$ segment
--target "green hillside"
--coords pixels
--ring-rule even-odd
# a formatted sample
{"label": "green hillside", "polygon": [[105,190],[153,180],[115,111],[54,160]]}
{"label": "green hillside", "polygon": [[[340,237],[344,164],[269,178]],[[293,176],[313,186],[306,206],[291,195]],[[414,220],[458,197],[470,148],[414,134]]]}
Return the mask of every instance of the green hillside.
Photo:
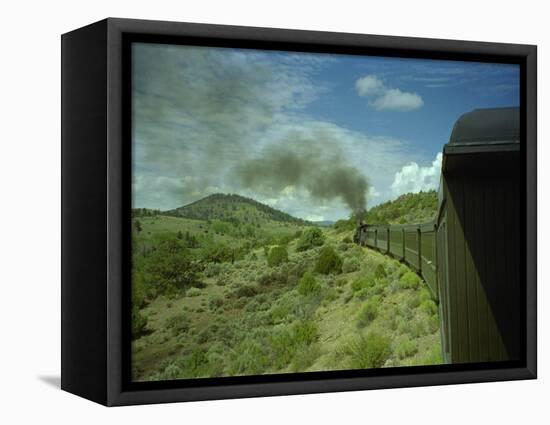
{"label": "green hillside", "polygon": [[400,196],[394,200],[386,202],[369,209],[365,217],[365,223],[388,224],[414,224],[426,222],[431,220],[436,216],[438,205],[438,196],[436,191],[426,191],[428,192],[408,193]]}
{"label": "green hillside", "polygon": [[261,225],[268,221],[284,222],[303,225],[310,224],[304,220],[299,219],[283,212],[251,199],[239,195],[231,194],[213,194],[195,202],[176,209],[165,212],[165,215],[180,217],[199,220],[214,220],[214,219],[236,223]]}
{"label": "green hillside", "polygon": [[[202,219],[162,215],[143,215],[134,218],[133,235],[132,315],[132,343],[133,375],[136,380],[151,380],[384,367],[441,363],[438,309],[426,286],[415,273],[397,261],[367,248],[351,243],[352,232],[330,227],[307,226],[300,220],[274,220],[269,207],[253,209],[258,203],[231,196],[216,196],[200,208],[190,208],[197,214],[205,214]],[[262,221],[260,227],[244,221],[243,208]],[[222,214],[227,211],[235,213],[237,220]]]}

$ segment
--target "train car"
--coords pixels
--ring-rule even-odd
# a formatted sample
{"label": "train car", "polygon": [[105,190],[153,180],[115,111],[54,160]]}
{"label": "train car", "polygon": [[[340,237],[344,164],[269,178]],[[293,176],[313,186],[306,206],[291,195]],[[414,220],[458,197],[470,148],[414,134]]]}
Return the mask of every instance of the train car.
{"label": "train car", "polygon": [[375,249],[404,261],[421,275],[431,290],[434,299],[439,301],[443,358],[447,363],[480,362],[514,360],[519,358],[521,342],[520,327],[520,214],[520,131],[519,108],[476,109],[461,116],[454,125],[449,141],[443,148],[443,153],[438,214],[432,222],[415,225],[380,225],[369,223],[359,226],[356,233],[358,243]]}

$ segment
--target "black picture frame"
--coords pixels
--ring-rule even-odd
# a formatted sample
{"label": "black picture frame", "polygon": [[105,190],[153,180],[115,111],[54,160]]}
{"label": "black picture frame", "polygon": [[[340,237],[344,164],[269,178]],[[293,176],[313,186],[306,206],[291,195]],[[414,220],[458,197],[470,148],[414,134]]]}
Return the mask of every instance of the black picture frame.
{"label": "black picture frame", "polygon": [[[62,35],[62,381],[62,389],[107,406],[373,389],[525,379],[535,379],[537,374],[536,341],[536,274],[537,248],[536,244],[537,46],[523,45],[276,29],[109,18]],[[493,363],[471,363],[353,371],[327,372],[153,382],[130,382],[129,333],[130,173],[130,117],[129,43],[134,41],[317,52],[491,62],[518,63],[521,71],[522,207],[522,274],[525,288],[522,298],[522,355],[520,361]]]}

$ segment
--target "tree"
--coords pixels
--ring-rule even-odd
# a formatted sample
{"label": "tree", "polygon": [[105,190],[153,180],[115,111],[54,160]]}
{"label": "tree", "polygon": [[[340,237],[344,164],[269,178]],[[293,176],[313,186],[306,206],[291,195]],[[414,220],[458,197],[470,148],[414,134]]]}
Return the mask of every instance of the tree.
{"label": "tree", "polygon": [[139,220],[135,220],[134,224],[135,228],[138,233],[142,231],[142,229],[141,222]]}
{"label": "tree", "polygon": [[167,237],[162,239],[157,243],[156,248],[151,254],[147,256],[146,263],[144,269],[149,276],[149,280],[157,286],[157,290],[164,293],[182,290],[196,283],[198,278],[199,266],[192,258],[189,252],[181,243],[178,239]]}

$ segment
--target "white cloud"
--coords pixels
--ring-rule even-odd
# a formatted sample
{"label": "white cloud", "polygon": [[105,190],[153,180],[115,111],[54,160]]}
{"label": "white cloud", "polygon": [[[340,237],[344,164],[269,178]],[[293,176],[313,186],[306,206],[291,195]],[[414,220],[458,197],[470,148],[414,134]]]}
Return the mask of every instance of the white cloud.
{"label": "white cloud", "polygon": [[442,153],[438,153],[430,166],[419,166],[417,162],[412,162],[402,167],[402,169],[395,173],[394,180],[391,186],[391,190],[395,196],[410,192],[415,193],[422,191],[433,190],[437,190],[439,186],[440,175],[442,162]]}
{"label": "white cloud", "polygon": [[371,104],[376,110],[410,111],[417,109],[423,106],[424,103],[421,97],[415,93],[403,92],[398,89],[389,89],[381,96],[375,99]]}
{"label": "white cloud", "polygon": [[421,96],[415,93],[403,91],[397,88],[391,88],[385,85],[383,81],[378,76],[370,74],[358,79],[355,84],[358,95],[364,97],[370,98],[369,104],[376,110],[407,111],[415,110],[423,106],[424,102]]}
{"label": "white cloud", "polygon": [[375,75],[366,75],[356,81],[356,87],[357,91],[360,96],[375,96],[385,93],[386,89],[382,80]]}

